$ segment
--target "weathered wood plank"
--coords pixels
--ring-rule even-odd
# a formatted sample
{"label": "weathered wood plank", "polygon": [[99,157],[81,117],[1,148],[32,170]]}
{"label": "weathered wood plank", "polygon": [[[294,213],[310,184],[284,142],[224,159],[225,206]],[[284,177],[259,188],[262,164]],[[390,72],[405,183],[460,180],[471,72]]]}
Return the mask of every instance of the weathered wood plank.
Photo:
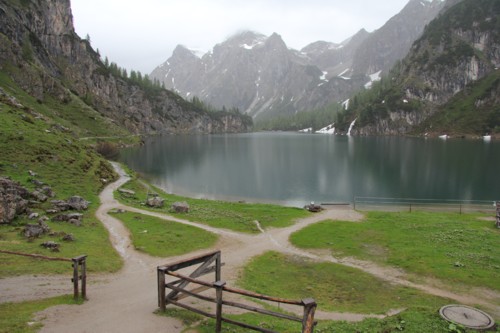
{"label": "weathered wood plank", "polygon": [[264,333],[281,333],[279,332],[255,326],[240,322],[236,321],[226,318],[222,318],[222,321],[230,324],[245,328]]}
{"label": "weathered wood plank", "polygon": [[254,312],[271,316],[298,322],[303,322],[302,318],[297,317],[281,313],[271,311],[251,306],[245,305],[240,303],[228,301],[223,301],[223,304],[229,306],[235,307]]}
{"label": "weathered wood plank", "polygon": [[164,265],[161,267],[168,267],[168,269],[174,271],[201,263],[206,261],[207,259],[212,257],[221,252],[219,251],[215,251],[207,254],[203,254],[198,256],[193,257],[189,259],[180,260],[176,262],[170,263],[168,265]]}
{"label": "weathered wood plank", "polygon": [[49,257],[41,255],[35,254],[29,254],[11,251],[5,250],[0,250],[0,254],[1,253],[16,255],[30,257],[34,258],[39,259],[54,261],[61,261],[70,262],[73,260],[68,258]]}

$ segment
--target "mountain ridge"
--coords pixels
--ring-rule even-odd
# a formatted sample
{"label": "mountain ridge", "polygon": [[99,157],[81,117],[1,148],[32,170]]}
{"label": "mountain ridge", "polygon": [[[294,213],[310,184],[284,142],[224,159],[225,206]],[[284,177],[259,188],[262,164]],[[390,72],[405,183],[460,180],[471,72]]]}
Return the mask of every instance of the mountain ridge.
{"label": "mountain ridge", "polygon": [[[205,102],[216,107],[235,107],[256,119],[313,110],[324,107],[332,103],[342,103],[355,92],[363,89],[371,80],[370,76],[380,71],[387,71],[391,65],[404,56],[413,41],[418,38],[425,25],[437,14],[444,4],[441,0],[425,1],[411,0],[403,10],[381,28],[371,33],[363,29],[351,37],[340,43],[321,41],[314,42],[299,50],[290,49],[277,33],[267,36],[251,31],[242,31],[215,45],[212,51],[205,54],[195,62],[189,55],[184,62],[178,54],[174,54],[150,73],[151,77],[165,83],[167,87],[175,90],[184,97],[191,98],[195,95]],[[384,28],[394,34],[400,30],[404,31],[400,39],[410,39],[410,43],[405,42],[402,49],[400,43],[383,40],[380,30]],[[368,43],[370,39],[375,46],[382,44],[383,55],[374,62],[357,55],[373,52],[374,46]],[[270,42],[276,43],[275,48],[264,46]],[[263,76],[258,73],[273,73],[274,75]],[[412,28],[403,28],[410,21]]]}

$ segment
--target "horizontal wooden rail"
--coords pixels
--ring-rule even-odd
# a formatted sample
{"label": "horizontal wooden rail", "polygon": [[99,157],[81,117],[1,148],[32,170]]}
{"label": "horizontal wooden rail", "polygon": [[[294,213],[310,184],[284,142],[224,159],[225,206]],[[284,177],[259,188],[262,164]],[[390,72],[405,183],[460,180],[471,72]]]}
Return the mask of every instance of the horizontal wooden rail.
{"label": "horizontal wooden rail", "polygon": [[23,256],[39,259],[47,260],[52,261],[61,261],[70,262],[73,260],[67,258],[49,257],[45,256],[36,254],[29,254],[11,251],[4,250],[0,250],[0,253]]}
{"label": "horizontal wooden rail", "polygon": [[182,260],[181,260],[161,266],[162,267],[168,268],[168,270],[174,271],[194,265],[198,264],[203,263],[208,259],[209,259],[218,254],[221,251],[214,251],[209,253],[193,257],[188,260],[190,261]]}
{"label": "horizontal wooden rail", "polygon": [[285,314],[283,314],[263,309],[246,305],[234,302],[228,301],[223,301],[222,304],[243,309],[250,311],[267,315],[269,315],[280,318],[298,322],[302,322],[302,318],[297,317]]}
{"label": "horizontal wooden rail", "polygon": [[[221,287],[225,291],[236,294],[253,298],[280,303],[287,304],[302,306],[302,301],[292,300],[274,297],[269,296],[249,291],[234,288],[226,286]],[[169,271],[165,271],[165,274],[184,280],[209,287],[213,287],[213,283],[207,282],[192,278],[188,276],[181,274]]]}
{"label": "horizontal wooden rail", "polygon": [[[298,322],[302,322],[302,318],[285,314],[275,312],[235,302],[227,301],[222,300],[222,304],[258,313]],[[165,285],[168,288],[194,297],[208,302],[216,304],[217,300],[216,298],[204,296],[197,293],[198,290],[188,290],[174,286],[178,282],[176,281],[173,283],[169,283]],[[293,303],[289,302],[287,304],[299,305],[303,305],[302,301],[298,302],[293,301]],[[180,296],[173,299],[177,301],[185,297]],[[203,290],[211,289],[204,284]],[[226,288],[228,287],[223,287],[222,289],[229,292]],[[213,283],[211,288],[214,288]],[[199,283],[197,281],[192,283]],[[238,293],[242,295],[244,294]]]}
{"label": "horizontal wooden rail", "polygon": [[[54,261],[72,262],[73,272],[73,277],[71,280],[73,284],[74,299],[78,299],[80,291],[79,290],[79,282],[81,279],[81,294],[83,299],[86,300],[86,259],[87,255],[83,255],[69,259],[69,258],[48,257],[46,256],[35,254],[29,254],[11,251],[4,250],[0,250],[0,253],[30,257],[31,258]],[[79,274],[79,267],[81,267],[81,274]]]}

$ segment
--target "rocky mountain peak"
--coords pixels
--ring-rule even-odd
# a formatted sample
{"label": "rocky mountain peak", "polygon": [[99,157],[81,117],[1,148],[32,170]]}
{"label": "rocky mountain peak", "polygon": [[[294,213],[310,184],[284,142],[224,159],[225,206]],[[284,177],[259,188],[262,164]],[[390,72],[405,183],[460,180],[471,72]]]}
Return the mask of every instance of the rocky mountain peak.
{"label": "rocky mountain peak", "polygon": [[183,45],[177,45],[177,47],[173,51],[171,59],[177,59],[190,60],[190,59],[194,60],[194,58],[198,59],[199,58],[196,53],[192,50],[189,49]]}
{"label": "rocky mountain peak", "polygon": [[344,46],[350,43],[356,43],[364,41],[370,34],[365,28],[362,28],[354,35],[341,43],[342,46]]}
{"label": "rocky mountain peak", "polygon": [[280,35],[275,32],[270,37],[269,36],[265,42],[265,47],[269,50],[284,50],[282,49],[288,50],[287,46]]}
{"label": "rocky mountain peak", "polygon": [[362,89],[369,83],[380,78],[381,73],[389,70],[396,61],[401,59],[407,54],[412,42],[420,36],[426,24],[438,13],[438,9],[429,10],[432,4],[442,1],[412,0],[412,4],[381,28],[370,34],[364,29],[359,30],[356,34],[340,43],[317,41],[306,46],[300,51],[289,49],[280,35],[275,33],[268,37],[253,31],[242,31],[214,46],[212,55],[203,57],[200,62],[189,60],[173,65],[173,57],[169,60],[171,67],[156,68],[150,76],[163,81],[168,88],[174,89],[182,95],[187,96],[195,95],[206,102],[215,106],[236,107],[254,117],[274,114],[293,113],[312,110],[336,102],[342,102],[349,98],[353,93]]}
{"label": "rocky mountain peak", "polygon": [[258,42],[262,42],[266,40],[268,38],[264,35],[253,31],[245,30],[247,31],[242,31],[230,37],[225,43],[237,46],[240,46],[244,44],[251,45]]}

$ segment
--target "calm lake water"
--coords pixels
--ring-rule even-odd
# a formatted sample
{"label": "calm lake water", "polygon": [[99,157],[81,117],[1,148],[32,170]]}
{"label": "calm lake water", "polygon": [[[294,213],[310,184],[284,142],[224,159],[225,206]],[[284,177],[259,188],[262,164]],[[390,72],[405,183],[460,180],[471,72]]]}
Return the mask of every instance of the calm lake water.
{"label": "calm lake water", "polygon": [[286,133],[253,133],[234,135],[161,136],[148,139],[144,146],[123,150],[120,159],[167,192],[202,198],[275,202],[299,206],[309,202],[352,202],[354,196],[427,199],[500,200],[500,143],[477,140],[450,139],[446,140],[433,139],[390,137],[355,137]]}

